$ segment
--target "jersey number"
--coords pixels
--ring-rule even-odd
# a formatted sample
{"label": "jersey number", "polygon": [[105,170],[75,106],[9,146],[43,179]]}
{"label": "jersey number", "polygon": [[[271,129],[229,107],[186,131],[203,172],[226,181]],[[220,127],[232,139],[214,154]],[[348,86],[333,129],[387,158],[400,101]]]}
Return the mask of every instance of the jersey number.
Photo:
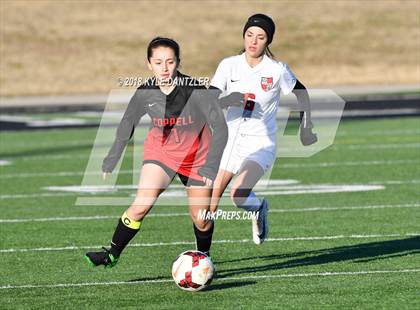
{"label": "jersey number", "polygon": [[180,141],[178,133],[176,128],[172,128],[172,134],[174,135],[175,141],[176,143],[180,143]]}
{"label": "jersey number", "polygon": [[255,101],[254,101],[256,97],[255,94],[251,93],[246,93],[244,94],[244,98],[245,104],[243,114],[243,118],[250,118],[254,109],[255,105]]}

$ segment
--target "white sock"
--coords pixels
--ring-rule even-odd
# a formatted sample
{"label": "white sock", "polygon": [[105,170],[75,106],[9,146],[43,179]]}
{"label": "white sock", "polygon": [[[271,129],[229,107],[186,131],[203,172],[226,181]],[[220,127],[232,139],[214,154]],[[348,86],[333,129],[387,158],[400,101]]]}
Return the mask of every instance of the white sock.
{"label": "white sock", "polygon": [[243,209],[247,211],[258,211],[261,205],[261,200],[258,198],[257,197],[254,192],[251,191],[249,195],[243,205],[236,206]]}

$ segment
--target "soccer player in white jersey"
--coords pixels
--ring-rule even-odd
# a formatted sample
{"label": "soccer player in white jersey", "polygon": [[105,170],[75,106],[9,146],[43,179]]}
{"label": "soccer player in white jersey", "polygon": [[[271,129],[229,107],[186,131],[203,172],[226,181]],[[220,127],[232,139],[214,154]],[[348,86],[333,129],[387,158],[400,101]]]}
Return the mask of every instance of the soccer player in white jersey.
{"label": "soccer player in white jersey", "polygon": [[258,217],[252,222],[253,242],[260,245],[268,236],[268,202],[263,198],[258,198],[252,190],[255,185],[276,160],[276,114],[281,92],[286,95],[293,91],[301,107],[300,140],[305,145],[309,145],[317,141],[316,135],[312,133],[312,125],[310,119],[309,96],[304,86],[300,83],[287,65],[275,59],[268,46],[272,41],[275,30],[275,24],[271,18],[263,14],[255,14],[248,18],[243,30],[244,48],[242,54],[222,59],[211,82],[211,86],[220,90],[228,108],[226,117],[229,130],[228,142],[224,151],[213,189],[211,210],[214,212],[224,191],[234,176],[236,177],[232,185],[230,195],[234,205],[245,210],[258,212]]}

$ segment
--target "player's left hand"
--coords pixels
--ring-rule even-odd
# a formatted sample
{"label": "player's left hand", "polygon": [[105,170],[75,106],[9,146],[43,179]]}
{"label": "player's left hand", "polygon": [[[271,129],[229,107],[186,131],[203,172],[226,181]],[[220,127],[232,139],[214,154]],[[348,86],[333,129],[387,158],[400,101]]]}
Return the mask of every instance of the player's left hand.
{"label": "player's left hand", "polygon": [[318,142],[317,135],[312,132],[312,127],[305,127],[301,126],[300,131],[300,138],[301,142],[304,146],[308,146],[313,144],[317,142],[317,140]]}
{"label": "player's left hand", "polygon": [[207,178],[203,176],[202,179],[205,184],[207,187],[211,187],[213,185],[213,181],[209,178]]}

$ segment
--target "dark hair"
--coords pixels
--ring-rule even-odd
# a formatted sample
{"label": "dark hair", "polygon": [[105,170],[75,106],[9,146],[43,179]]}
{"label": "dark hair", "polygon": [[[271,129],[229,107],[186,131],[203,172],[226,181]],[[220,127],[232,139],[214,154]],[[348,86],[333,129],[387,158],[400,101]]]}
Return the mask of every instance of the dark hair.
{"label": "dark hair", "polygon": [[176,57],[178,65],[179,65],[180,61],[180,48],[178,44],[175,40],[169,38],[163,37],[155,37],[155,38],[151,40],[147,48],[147,58],[149,63],[153,53],[153,49],[154,49],[161,46],[171,48],[173,51]]}
{"label": "dark hair", "polygon": [[[275,56],[270,49],[268,45],[267,45],[264,51],[264,54],[268,56],[270,58],[275,60]],[[245,51],[244,47],[240,52],[239,54],[241,54],[245,52]]]}

